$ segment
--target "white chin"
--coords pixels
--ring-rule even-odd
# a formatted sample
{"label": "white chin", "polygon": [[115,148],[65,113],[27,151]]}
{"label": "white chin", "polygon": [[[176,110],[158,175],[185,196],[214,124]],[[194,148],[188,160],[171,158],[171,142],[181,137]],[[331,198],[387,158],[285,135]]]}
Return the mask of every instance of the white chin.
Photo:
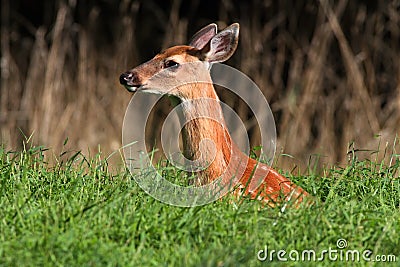
{"label": "white chin", "polygon": [[139,92],[152,94],[163,95],[164,93],[156,89],[148,88],[147,88],[143,86],[133,86],[125,85],[125,87],[128,91],[133,92]]}
{"label": "white chin", "polygon": [[131,86],[125,85],[125,87],[128,91],[132,92],[136,92],[139,87],[133,86]]}
{"label": "white chin", "polygon": [[141,92],[146,93],[160,95],[166,94],[158,90],[152,89],[148,88],[150,89],[145,88],[147,89],[140,90]]}

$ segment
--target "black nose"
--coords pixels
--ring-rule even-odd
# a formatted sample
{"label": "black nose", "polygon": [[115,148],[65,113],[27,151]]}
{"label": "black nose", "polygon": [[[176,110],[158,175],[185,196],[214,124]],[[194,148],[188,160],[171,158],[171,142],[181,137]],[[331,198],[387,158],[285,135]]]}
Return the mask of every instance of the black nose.
{"label": "black nose", "polygon": [[130,85],[132,84],[133,74],[130,72],[126,72],[121,74],[119,80],[122,85]]}

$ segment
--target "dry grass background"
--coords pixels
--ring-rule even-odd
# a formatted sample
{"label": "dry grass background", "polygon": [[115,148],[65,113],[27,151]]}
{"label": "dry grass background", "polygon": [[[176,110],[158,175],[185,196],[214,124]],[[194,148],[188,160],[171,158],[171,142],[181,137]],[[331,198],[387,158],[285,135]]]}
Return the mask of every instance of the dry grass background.
{"label": "dry grass background", "polygon": [[[57,152],[65,149],[97,151],[98,144],[106,154],[121,147],[121,128],[124,112],[130,96],[117,82],[120,73],[150,58],[161,49],[176,44],[183,44],[197,30],[208,23],[215,22],[222,28],[232,22],[240,22],[241,31],[238,51],[228,63],[250,76],[260,87],[269,101],[276,120],[278,137],[278,153],[290,154],[294,157],[279,157],[277,165],[284,168],[307,165],[309,161],[319,160],[317,165],[345,162],[350,143],[355,150],[379,149],[390,154],[400,125],[400,0],[382,1],[305,1],[236,1],[232,0],[210,1],[130,1],[126,0],[118,1],[53,1],[4,0],[1,5],[1,80],[0,103],[0,142],[10,149],[19,149],[24,135],[32,135],[35,143],[51,147]],[[245,105],[222,91],[222,100],[231,104],[248,123],[253,145],[257,145],[258,133]],[[153,121],[159,120],[162,111],[154,114]],[[63,147],[64,140],[68,137],[68,148]]]}

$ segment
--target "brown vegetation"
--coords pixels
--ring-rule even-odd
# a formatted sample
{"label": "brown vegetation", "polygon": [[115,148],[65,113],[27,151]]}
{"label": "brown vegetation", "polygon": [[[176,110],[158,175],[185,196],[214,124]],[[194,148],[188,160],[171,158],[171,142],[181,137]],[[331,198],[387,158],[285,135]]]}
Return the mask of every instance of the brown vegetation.
{"label": "brown vegetation", "polygon": [[[8,148],[18,149],[24,135],[33,134],[35,142],[61,151],[65,138],[69,139],[68,146],[73,149],[95,150],[99,143],[106,154],[121,147],[121,129],[124,112],[130,96],[118,83],[119,73],[146,60],[163,48],[176,44],[183,44],[196,31],[208,23],[215,22],[222,28],[233,22],[240,22],[241,30],[238,51],[227,64],[234,66],[251,77],[264,92],[275,115],[278,135],[278,152],[293,155],[295,160],[281,156],[278,163],[280,167],[305,164],[311,154],[320,154],[324,163],[345,162],[349,144],[354,141],[356,149],[379,149],[385,151],[386,143],[393,144],[400,125],[400,4],[399,0],[385,1],[301,1],[128,1],[58,1],[41,3],[25,0],[7,1],[1,3],[1,80],[0,103],[0,142]],[[234,107],[243,118],[248,118],[248,108],[222,91],[221,99]],[[249,130],[252,134],[252,144],[257,145],[256,125],[249,120]]]}

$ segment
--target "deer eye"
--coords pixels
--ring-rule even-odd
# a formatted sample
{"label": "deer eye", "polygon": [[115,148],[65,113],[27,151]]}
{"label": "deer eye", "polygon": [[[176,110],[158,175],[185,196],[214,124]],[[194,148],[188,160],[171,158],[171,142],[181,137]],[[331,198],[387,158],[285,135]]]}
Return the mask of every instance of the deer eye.
{"label": "deer eye", "polygon": [[168,60],[164,62],[164,66],[162,67],[167,68],[175,68],[179,67],[179,63],[176,62],[172,60]]}

